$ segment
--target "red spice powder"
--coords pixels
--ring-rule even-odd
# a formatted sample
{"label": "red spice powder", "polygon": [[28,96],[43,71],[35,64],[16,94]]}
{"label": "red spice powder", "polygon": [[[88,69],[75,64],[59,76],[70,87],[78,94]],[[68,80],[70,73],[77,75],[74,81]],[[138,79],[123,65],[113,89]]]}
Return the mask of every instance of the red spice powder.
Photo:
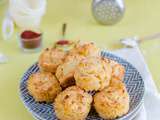
{"label": "red spice powder", "polygon": [[56,44],[61,45],[65,45],[69,44],[69,41],[67,40],[59,40],[59,42],[58,40]]}
{"label": "red spice powder", "polygon": [[39,33],[34,32],[29,30],[27,30],[23,32],[22,31],[21,38],[26,39],[31,39],[36,38],[42,35]]}

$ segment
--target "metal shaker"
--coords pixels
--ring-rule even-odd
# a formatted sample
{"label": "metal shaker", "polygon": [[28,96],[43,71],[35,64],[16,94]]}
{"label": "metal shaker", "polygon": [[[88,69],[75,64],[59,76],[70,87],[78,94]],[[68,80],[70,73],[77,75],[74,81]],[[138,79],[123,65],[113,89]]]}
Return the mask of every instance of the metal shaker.
{"label": "metal shaker", "polygon": [[92,5],[92,12],[95,19],[97,21],[102,24],[107,25],[112,25],[118,22],[122,19],[123,15],[124,15],[125,9],[124,1],[122,0],[93,0]]}

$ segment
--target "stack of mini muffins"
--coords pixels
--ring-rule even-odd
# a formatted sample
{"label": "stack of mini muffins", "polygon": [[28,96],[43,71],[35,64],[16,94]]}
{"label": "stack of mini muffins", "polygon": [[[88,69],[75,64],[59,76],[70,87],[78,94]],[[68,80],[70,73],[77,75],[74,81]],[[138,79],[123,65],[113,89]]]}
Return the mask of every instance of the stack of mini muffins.
{"label": "stack of mini muffins", "polygon": [[[38,64],[40,69],[40,71],[31,75],[27,82],[27,87],[29,92],[37,102],[46,102],[48,103],[53,102],[53,104],[57,118],[61,120],[85,120],[89,113],[92,105],[93,105],[99,116],[105,119],[114,119],[118,117],[122,116],[128,112],[129,108],[129,96],[124,83],[123,84],[123,80],[125,72],[125,68],[121,65],[115,61],[105,58],[101,57],[100,50],[96,47],[94,43],[77,42],[72,49],[66,51],[60,47],[46,48],[40,55]],[[96,93],[93,95],[89,94],[90,91],[94,91]]]}

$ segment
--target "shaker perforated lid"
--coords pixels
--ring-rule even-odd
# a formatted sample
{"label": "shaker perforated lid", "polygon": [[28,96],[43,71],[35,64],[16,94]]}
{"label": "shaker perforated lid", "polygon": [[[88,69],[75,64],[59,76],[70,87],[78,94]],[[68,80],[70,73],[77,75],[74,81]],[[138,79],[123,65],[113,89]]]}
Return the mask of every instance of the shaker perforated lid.
{"label": "shaker perforated lid", "polygon": [[92,12],[95,19],[102,24],[111,25],[116,23],[121,20],[122,16],[123,17],[125,10],[124,4],[123,0],[93,0],[92,5]]}

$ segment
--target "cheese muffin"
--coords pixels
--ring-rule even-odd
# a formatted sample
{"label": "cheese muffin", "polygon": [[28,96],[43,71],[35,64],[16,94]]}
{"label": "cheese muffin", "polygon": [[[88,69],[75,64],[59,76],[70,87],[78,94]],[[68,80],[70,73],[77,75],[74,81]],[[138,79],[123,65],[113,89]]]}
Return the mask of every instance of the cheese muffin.
{"label": "cheese muffin", "polygon": [[37,72],[39,73],[35,73],[30,76],[28,81],[27,82],[27,87],[30,95],[33,96],[34,99],[39,102],[50,102],[54,101],[54,99],[57,95],[57,94],[61,92],[61,88],[59,83],[58,82],[58,81],[53,74],[46,72]]}
{"label": "cheese muffin", "polygon": [[56,71],[56,76],[60,83],[63,88],[64,86],[64,88],[75,84],[74,75],[74,74],[76,67],[79,63],[82,58],[83,60],[83,57],[75,54],[76,55],[68,55],[63,63],[64,64],[59,65]]}
{"label": "cheese muffin", "polygon": [[80,88],[85,90],[86,91],[94,91],[101,90],[108,86],[111,78],[111,74],[112,72],[111,67],[104,58],[98,57],[88,57],[82,60],[81,60],[77,67],[75,71],[74,77],[76,82],[76,85],[80,87]]}
{"label": "cheese muffin", "polygon": [[107,88],[95,94],[94,99],[94,106],[96,110],[100,117],[102,117],[104,119],[114,119],[118,117],[120,117],[127,113],[129,110],[129,96],[126,89],[125,84],[120,81],[116,81],[118,80],[114,81],[114,84],[112,84]]}
{"label": "cheese muffin", "polygon": [[123,81],[125,74],[125,70],[124,66],[123,66],[117,62],[108,58],[103,58],[105,59],[106,59],[106,60],[110,65],[112,69],[112,79],[120,80]]}
{"label": "cheese muffin", "polygon": [[41,71],[43,71],[55,73],[56,70],[59,65],[63,63],[61,62],[63,62],[66,55],[66,52],[60,49],[56,48],[46,48],[41,54],[39,58],[39,60],[38,64]]}
{"label": "cheese muffin", "polygon": [[75,83],[74,76],[74,72],[76,68],[77,64],[79,64],[80,61],[84,58],[90,56],[99,56],[99,49],[92,43],[85,43],[79,42],[75,44],[74,48],[70,50],[66,57],[64,62],[58,67],[56,72],[56,76],[58,79],[60,83],[63,87],[67,87],[74,84]]}
{"label": "cheese muffin", "polygon": [[85,120],[85,119],[87,116],[90,110],[92,101],[92,96],[86,92],[85,92],[78,87],[76,86],[72,86],[70,87],[69,87],[62,92],[56,97],[54,105],[56,116],[59,118],[57,119],[64,120]]}
{"label": "cheese muffin", "polygon": [[74,48],[70,50],[69,54],[77,54],[81,56],[87,57],[88,56],[100,56],[100,52],[99,48],[97,48],[93,42],[86,42],[78,41]]}

